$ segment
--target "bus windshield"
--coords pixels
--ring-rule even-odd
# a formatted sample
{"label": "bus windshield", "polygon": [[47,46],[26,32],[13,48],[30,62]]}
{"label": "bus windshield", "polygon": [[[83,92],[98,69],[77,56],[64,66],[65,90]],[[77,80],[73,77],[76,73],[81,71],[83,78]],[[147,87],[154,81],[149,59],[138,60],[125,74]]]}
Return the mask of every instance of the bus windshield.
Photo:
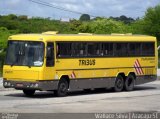
{"label": "bus windshield", "polygon": [[41,66],[43,65],[44,53],[44,44],[43,42],[27,41],[10,41],[9,40],[8,45],[7,53],[5,63],[7,65],[15,66],[13,65],[22,66]]}

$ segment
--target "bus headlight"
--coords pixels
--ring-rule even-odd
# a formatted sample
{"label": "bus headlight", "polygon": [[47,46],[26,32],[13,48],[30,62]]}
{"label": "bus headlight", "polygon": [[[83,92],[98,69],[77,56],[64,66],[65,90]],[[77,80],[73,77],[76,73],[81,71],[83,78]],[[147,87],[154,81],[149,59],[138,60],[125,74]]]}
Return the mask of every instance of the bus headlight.
{"label": "bus headlight", "polygon": [[29,85],[31,86],[29,87],[33,88],[37,88],[39,86],[38,83],[33,83]]}
{"label": "bus headlight", "polygon": [[4,82],[4,86],[11,86],[11,83],[9,82]]}
{"label": "bus headlight", "polygon": [[11,86],[11,84],[12,83],[8,82],[8,86]]}
{"label": "bus headlight", "polygon": [[4,82],[4,86],[7,86],[9,84],[6,82]]}
{"label": "bus headlight", "polygon": [[39,86],[37,82],[35,85],[35,89],[36,88]]}

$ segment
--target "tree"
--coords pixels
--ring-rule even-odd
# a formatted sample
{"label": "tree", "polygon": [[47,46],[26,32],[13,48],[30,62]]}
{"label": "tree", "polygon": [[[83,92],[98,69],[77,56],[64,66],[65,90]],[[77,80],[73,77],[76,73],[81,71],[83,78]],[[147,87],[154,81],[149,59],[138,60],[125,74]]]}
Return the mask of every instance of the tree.
{"label": "tree", "polygon": [[125,15],[121,15],[120,17],[110,17],[110,19],[113,19],[117,21],[121,21],[125,23],[125,24],[129,24],[135,21],[134,19],[130,17],[126,17]]}
{"label": "tree", "polygon": [[100,34],[104,34],[119,33],[125,33],[129,31],[126,29],[126,25],[122,22],[113,20],[114,19],[97,19],[99,20],[95,20],[91,22],[90,22],[88,30],[92,31],[91,32],[91,33]]}
{"label": "tree", "polygon": [[7,40],[10,35],[17,34],[18,32],[18,30],[9,30],[5,27],[0,27],[0,52],[5,51],[7,46]]}
{"label": "tree", "polygon": [[8,29],[4,27],[0,27],[0,49],[1,53],[5,48],[6,50],[8,35],[9,37],[10,33]]}
{"label": "tree", "polygon": [[9,30],[5,27],[0,27],[0,71],[1,73],[1,68],[3,64],[5,56],[7,44],[7,40],[10,35],[18,33],[18,31],[16,30]]}
{"label": "tree", "polygon": [[127,26],[131,27],[130,28],[130,32],[134,34],[146,34],[144,31],[144,27],[143,29],[144,23],[144,19],[136,19],[138,20],[134,20],[136,21]]}
{"label": "tree", "polygon": [[25,15],[22,15],[17,18],[20,20],[27,20],[29,18]]}
{"label": "tree", "polygon": [[160,40],[160,4],[155,7],[153,9],[152,7],[148,8],[146,13],[144,17],[144,23],[143,28],[146,34],[152,35],[158,37],[156,38]]}
{"label": "tree", "polygon": [[6,17],[8,17],[8,19],[12,20],[16,20],[17,18],[18,17],[14,14],[10,14]]}
{"label": "tree", "polygon": [[71,20],[70,23],[70,27],[71,31],[75,31],[76,34],[77,29],[82,23],[83,22],[73,19],[75,20]]}
{"label": "tree", "polygon": [[83,14],[81,15],[79,20],[82,21],[89,21],[90,19],[90,15],[87,14]]}

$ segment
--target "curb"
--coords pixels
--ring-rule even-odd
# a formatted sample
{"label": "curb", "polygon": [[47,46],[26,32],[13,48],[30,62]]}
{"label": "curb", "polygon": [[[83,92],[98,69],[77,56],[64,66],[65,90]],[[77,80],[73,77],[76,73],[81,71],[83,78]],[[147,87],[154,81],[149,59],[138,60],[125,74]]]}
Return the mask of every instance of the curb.
{"label": "curb", "polygon": [[3,81],[2,77],[0,77],[0,83],[4,82]]}
{"label": "curb", "polygon": [[157,69],[157,76],[160,76],[160,69]]}
{"label": "curb", "polygon": [[3,81],[1,77],[0,79],[0,87],[4,86],[3,85]]}

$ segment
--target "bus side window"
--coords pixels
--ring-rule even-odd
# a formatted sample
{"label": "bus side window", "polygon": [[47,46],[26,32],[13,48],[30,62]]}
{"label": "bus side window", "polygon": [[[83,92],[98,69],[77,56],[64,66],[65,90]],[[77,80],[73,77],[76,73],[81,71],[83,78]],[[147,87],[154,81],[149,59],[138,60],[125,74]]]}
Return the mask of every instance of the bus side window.
{"label": "bus side window", "polygon": [[135,55],[139,56],[141,54],[136,54],[136,43],[129,43],[129,48],[128,46],[129,50],[129,56],[137,56]]}
{"label": "bus side window", "polygon": [[71,57],[71,43],[69,42],[58,42],[57,45],[58,46],[57,49],[58,54],[57,52],[57,57],[61,57],[62,58],[67,57]]}
{"label": "bus side window", "polygon": [[127,45],[127,43],[115,43],[116,49],[115,48],[116,52],[115,56],[128,56]]}
{"label": "bus side window", "polygon": [[113,43],[103,43],[103,55],[106,56],[113,56]]}
{"label": "bus side window", "polygon": [[74,42],[72,44],[72,56],[75,57],[80,57],[83,56],[81,57],[86,56],[86,43]]}
{"label": "bus side window", "polygon": [[150,42],[146,42],[148,43],[142,43],[142,55],[145,56],[154,56],[154,43]]}
{"label": "bus side window", "polygon": [[128,48],[129,56],[142,56],[141,53],[141,43],[135,43],[131,42],[133,43],[129,43]]}
{"label": "bus side window", "polygon": [[47,43],[47,47],[46,52],[47,50],[46,57],[46,65],[47,67],[54,66],[54,44],[50,42]]}
{"label": "bus side window", "polygon": [[89,56],[101,56],[101,43],[96,43],[90,42],[92,43],[88,43],[88,51],[87,49],[88,53],[87,51],[88,55]]}

